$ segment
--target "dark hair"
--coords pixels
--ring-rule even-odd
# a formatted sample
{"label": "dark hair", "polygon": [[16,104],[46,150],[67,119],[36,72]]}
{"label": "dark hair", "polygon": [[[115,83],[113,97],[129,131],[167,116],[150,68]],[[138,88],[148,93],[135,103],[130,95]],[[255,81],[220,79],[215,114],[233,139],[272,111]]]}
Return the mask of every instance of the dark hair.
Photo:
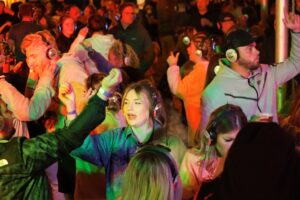
{"label": "dark hair", "polygon": [[106,22],[105,18],[97,14],[93,14],[95,15],[91,15],[88,20],[88,24],[87,25],[89,30],[89,34],[91,35],[95,32],[99,32],[101,31],[105,34],[107,32],[106,27]]}
{"label": "dark hair", "polygon": [[119,9],[121,16],[123,11],[126,7],[131,7],[135,9],[136,7],[137,9],[137,5],[131,2],[126,2],[120,5],[120,9]]}
{"label": "dark hair", "polygon": [[33,13],[34,13],[32,5],[28,3],[23,3],[25,4],[20,4],[19,9],[19,15],[21,18],[26,17],[33,17]]}

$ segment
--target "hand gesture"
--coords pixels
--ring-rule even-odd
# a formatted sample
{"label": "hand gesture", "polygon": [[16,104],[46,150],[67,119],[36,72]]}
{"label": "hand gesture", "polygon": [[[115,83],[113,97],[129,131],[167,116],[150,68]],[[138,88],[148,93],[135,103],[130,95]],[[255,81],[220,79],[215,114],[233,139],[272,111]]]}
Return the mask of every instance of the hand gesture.
{"label": "hand gesture", "polygon": [[83,98],[83,102],[88,102],[90,98],[94,95],[95,95],[96,92],[91,88],[88,89],[88,90],[84,92],[83,96],[82,100]]}
{"label": "hand gesture", "polygon": [[105,90],[106,91],[110,91],[110,92],[118,85],[122,82],[122,78],[121,71],[119,69],[115,68],[113,68],[109,73],[109,75],[104,78],[101,83],[101,88]]}
{"label": "hand gesture", "polygon": [[293,32],[300,33],[300,16],[296,14],[291,12],[289,14],[286,10],[284,13],[284,17],[283,22],[287,28],[291,29]]}
{"label": "hand gesture", "polygon": [[58,66],[57,67],[56,62],[51,60],[48,66],[46,66],[39,76],[41,77],[46,76],[50,77],[52,80],[54,77],[54,73],[56,69]]}
{"label": "hand gesture", "polygon": [[178,60],[179,56],[179,52],[174,55],[174,54],[171,50],[169,57],[167,58],[167,62],[169,66],[177,65]]}
{"label": "hand gesture", "polygon": [[82,28],[81,28],[78,34],[84,37],[85,39],[87,35],[89,31],[89,30],[87,26],[86,26]]}
{"label": "hand gesture", "polygon": [[67,112],[71,112],[76,110],[75,98],[75,94],[73,89],[71,85],[71,84],[66,82],[66,83],[61,84],[59,88],[59,98],[61,101],[66,107]]}

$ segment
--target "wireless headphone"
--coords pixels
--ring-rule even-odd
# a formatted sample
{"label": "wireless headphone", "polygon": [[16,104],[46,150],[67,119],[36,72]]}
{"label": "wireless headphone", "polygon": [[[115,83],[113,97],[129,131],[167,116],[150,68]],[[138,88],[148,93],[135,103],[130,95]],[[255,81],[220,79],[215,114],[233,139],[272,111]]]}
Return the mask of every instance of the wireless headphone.
{"label": "wireless headphone", "polygon": [[168,164],[170,171],[172,175],[172,183],[175,184],[178,182],[178,169],[176,165],[176,163],[174,159],[170,153],[171,151],[167,146],[159,145],[145,145],[139,149],[136,153],[135,155],[137,155],[143,152],[150,152],[156,155],[164,158],[164,159]]}
{"label": "wireless headphone", "polygon": [[233,113],[238,111],[239,107],[234,107],[230,105],[227,105],[225,109],[226,110],[223,110],[218,114],[217,115],[209,124],[206,129],[206,131],[204,134],[205,136],[208,140],[208,144],[211,145],[215,145],[217,141],[217,135],[218,135],[217,131],[217,127],[220,122],[225,118],[228,116],[233,114]]}
{"label": "wireless headphone", "polygon": [[[63,25],[64,21],[68,18],[69,18],[73,19],[68,15],[65,15],[61,17],[60,20],[59,25],[57,27],[59,33],[61,33],[63,29]],[[76,32],[78,27],[77,26],[77,25],[74,20],[74,32]]]}
{"label": "wireless headphone", "polygon": [[58,52],[55,48],[51,47],[51,46],[50,42],[46,39],[42,32],[37,32],[37,34],[41,36],[42,41],[47,45],[48,49],[46,50],[46,54],[47,58],[51,60],[56,58],[58,56]]}
{"label": "wireless headphone", "polygon": [[225,55],[228,61],[232,62],[236,62],[239,58],[239,54],[237,49],[233,46],[232,41],[230,39],[226,38],[226,46],[225,46],[226,48]]}
{"label": "wireless headphone", "polygon": [[[191,38],[188,36],[187,35],[183,37],[182,42],[186,45],[188,45],[192,42],[190,41],[194,41],[195,44],[197,49],[195,53],[196,53],[197,56],[202,57],[206,57],[208,53],[208,48],[212,48],[213,51],[215,51],[215,47],[216,45],[213,39],[214,38],[209,37],[205,35],[196,34],[192,37],[194,38]],[[210,45],[208,46],[205,45],[206,41],[208,41]],[[196,42],[200,39],[202,41],[198,42]]]}
{"label": "wireless headphone", "polygon": [[[206,41],[212,42],[211,41],[211,39],[209,37],[205,36],[200,36],[199,39],[200,37],[201,41],[198,45],[196,45],[197,50],[196,51],[196,55],[200,57],[203,57],[204,55],[206,56],[208,52],[208,48],[204,45]],[[210,46],[212,46],[211,44]]]}
{"label": "wireless headphone", "polygon": [[125,66],[130,66],[131,62],[130,58],[127,54],[127,50],[125,42],[124,43],[121,39],[122,49],[122,54],[123,62]]}

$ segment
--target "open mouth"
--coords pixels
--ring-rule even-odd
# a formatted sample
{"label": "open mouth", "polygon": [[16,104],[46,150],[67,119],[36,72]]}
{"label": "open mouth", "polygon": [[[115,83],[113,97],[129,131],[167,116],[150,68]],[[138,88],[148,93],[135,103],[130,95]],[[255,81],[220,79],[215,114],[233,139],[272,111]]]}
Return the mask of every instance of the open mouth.
{"label": "open mouth", "polygon": [[127,119],[130,120],[134,120],[136,117],[136,115],[132,114],[127,114]]}

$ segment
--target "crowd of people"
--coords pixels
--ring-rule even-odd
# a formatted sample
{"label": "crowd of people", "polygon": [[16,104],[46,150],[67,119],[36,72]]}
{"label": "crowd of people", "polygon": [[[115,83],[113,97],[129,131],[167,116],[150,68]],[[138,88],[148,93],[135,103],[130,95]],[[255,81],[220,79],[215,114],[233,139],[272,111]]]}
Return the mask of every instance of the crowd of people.
{"label": "crowd of people", "polygon": [[[45,1],[15,2],[9,8],[4,1],[0,1],[0,191],[0,199],[48,199],[57,200],[90,199],[156,199],[160,200],[205,199],[299,199],[300,171],[300,107],[300,89],[297,84],[300,67],[300,1],[295,0],[295,11],[290,12],[285,7],[282,23],[290,32],[289,57],[281,63],[275,63],[275,46],[267,43],[275,43],[275,1],[269,1],[268,12],[264,14],[261,2],[252,0],[229,0],[225,1],[211,0],[150,0],[124,1],[110,0],[74,2],[70,1],[49,0]],[[296,86],[289,90],[290,96],[285,115],[278,111],[276,94],[278,87],[292,80]],[[169,126],[181,124],[185,128],[175,129]],[[174,123],[175,116],[169,113],[176,113],[180,119]]]}

